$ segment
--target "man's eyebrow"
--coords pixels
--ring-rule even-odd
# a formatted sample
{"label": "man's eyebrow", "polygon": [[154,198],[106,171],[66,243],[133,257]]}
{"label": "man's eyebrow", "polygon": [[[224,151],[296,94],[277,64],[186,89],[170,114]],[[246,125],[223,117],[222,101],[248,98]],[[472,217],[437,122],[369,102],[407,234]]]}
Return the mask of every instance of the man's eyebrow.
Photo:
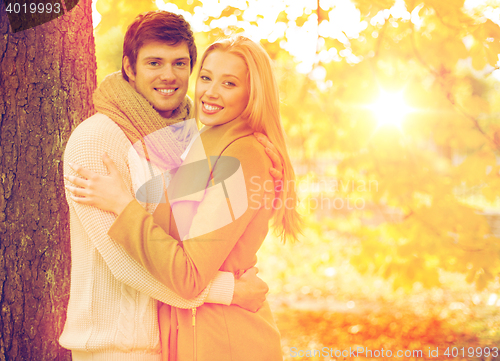
{"label": "man's eyebrow", "polygon": [[173,60],[173,63],[179,62],[181,61],[190,62],[190,57],[179,57],[181,58],[177,58]]}
{"label": "man's eyebrow", "polygon": [[[165,60],[164,58],[155,56],[150,56],[143,59],[144,61],[151,60]],[[183,60],[188,61],[190,61],[190,58],[188,57],[180,57],[182,58],[177,58],[174,60],[175,62]]]}
{"label": "man's eyebrow", "polygon": [[147,57],[143,59],[144,61],[151,60],[162,60],[164,59],[160,57],[150,56],[148,57]]}

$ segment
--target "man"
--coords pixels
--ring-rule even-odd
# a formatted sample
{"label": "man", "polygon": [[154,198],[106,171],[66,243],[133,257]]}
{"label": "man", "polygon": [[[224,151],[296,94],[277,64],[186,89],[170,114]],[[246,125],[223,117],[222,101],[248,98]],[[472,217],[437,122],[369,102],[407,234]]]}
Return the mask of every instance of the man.
{"label": "man", "polygon": [[[64,159],[64,174],[77,175],[69,167],[73,162],[102,175],[107,173],[101,157],[106,152],[114,162],[131,193],[136,194],[142,183],[140,174],[150,172],[150,176],[162,175],[162,169],[180,164],[180,157],[186,147],[182,121],[192,118],[192,103],[186,96],[189,76],[196,61],[196,49],[190,25],[180,16],[162,11],[140,14],[130,26],[125,37],[122,66],[122,74],[116,73],[105,78],[94,95],[94,103],[98,113],[80,124],[74,131],[68,142]],[[157,316],[158,300],[179,308],[197,307],[204,302],[239,305],[250,310],[257,310],[268,288],[255,274],[255,269],[234,280],[232,273],[220,272],[206,289],[193,300],[185,300],[162,284],[136,262],[106,234],[115,220],[114,214],[74,202],[67,192],[70,215],[72,261],[70,298],[65,327],[59,341],[64,348],[72,349],[73,360],[160,360],[161,349]],[[156,208],[169,207],[158,199],[147,198],[143,205],[152,214]],[[152,184],[151,195],[164,194],[161,184]],[[162,220],[157,220],[168,232],[169,224]],[[159,135],[155,142],[149,142],[152,134]]]}

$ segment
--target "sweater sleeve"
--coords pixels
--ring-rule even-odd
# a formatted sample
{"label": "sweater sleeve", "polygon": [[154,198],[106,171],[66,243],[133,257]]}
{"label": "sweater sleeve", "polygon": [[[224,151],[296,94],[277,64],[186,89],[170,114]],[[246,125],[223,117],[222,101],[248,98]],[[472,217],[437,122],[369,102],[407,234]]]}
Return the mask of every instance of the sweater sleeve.
{"label": "sweater sleeve", "polygon": [[[95,207],[79,204],[73,201],[66,192],[66,197],[69,207],[73,208],[84,231],[90,239],[116,279],[164,303],[180,308],[189,308],[196,307],[204,303],[207,299],[215,303],[230,304],[234,288],[234,276],[228,272],[223,272],[213,275],[216,281],[207,283],[207,287],[194,294],[192,299],[185,299],[177,294],[153,276],[127,253],[124,248],[111,239],[107,234],[116,217],[113,213],[101,211]],[[127,154],[130,144],[117,125],[106,118],[90,118],[75,129],[65,149],[64,162],[64,173],[79,176],[68,166],[69,161],[78,164],[94,172],[105,175],[107,171],[102,159],[102,154],[106,151],[115,163],[127,185],[131,188],[131,182],[127,162]]]}
{"label": "sweater sleeve", "polygon": [[[213,170],[213,179],[223,180],[207,188],[204,196],[199,205],[187,237],[183,242],[173,242],[168,234],[154,222],[153,217],[142,208],[138,202],[132,201],[117,218],[108,233],[112,238],[123,246],[131,256],[165,284],[181,296],[188,298],[193,297],[206,287],[222,265],[231,251],[261,207],[261,201],[264,197],[264,188],[254,179],[262,179],[269,177],[267,170],[270,166],[263,160],[256,160],[257,148],[249,136],[233,142],[222,155],[239,160],[240,165],[237,171],[228,177],[227,168],[219,161],[224,157],[220,157]],[[155,257],[159,253],[163,257]],[[262,159],[268,159],[262,154]]]}

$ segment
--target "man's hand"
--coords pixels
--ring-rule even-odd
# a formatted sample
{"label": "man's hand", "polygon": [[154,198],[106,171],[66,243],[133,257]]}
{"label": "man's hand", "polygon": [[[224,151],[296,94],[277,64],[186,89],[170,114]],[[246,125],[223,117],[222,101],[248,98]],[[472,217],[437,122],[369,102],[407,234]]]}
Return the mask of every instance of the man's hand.
{"label": "man's hand", "polygon": [[258,311],[262,306],[266,299],[266,295],[269,289],[266,283],[257,276],[258,270],[255,266],[244,272],[241,276],[235,275],[235,280],[234,293],[232,303],[252,312]]}
{"label": "man's hand", "polygon": [[266,135],[258,132],[254,132],[254,135],[259,142],[265,147],[265,150],[269,158],[271,159],[273,167],[269,171],[271,175],[275,180],[275,185],[277,186],[279,182],[283,177],[283,164],[281,159],[279,153],[275,147],[269,140]]}

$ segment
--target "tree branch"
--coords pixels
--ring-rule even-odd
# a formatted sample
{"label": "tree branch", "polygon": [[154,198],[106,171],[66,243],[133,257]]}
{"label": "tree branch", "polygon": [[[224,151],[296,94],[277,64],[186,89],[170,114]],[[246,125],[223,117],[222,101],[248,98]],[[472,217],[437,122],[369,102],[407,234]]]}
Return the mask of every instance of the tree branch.
{"label": "tree branch", "polygon": [[465,109],[459,104],[455,101],[452,93],[446,89],[446,83],[445,78],[446,74],[444,72],[440,72],[435,69],[429,64],[424,60],[417,48],[415,40],[415,36],[416,32],[413,23],[411,23],[412,34],[411,38],[412,46],[414,53],[416,57],[423,66],[428,69],[430,73],[434,75],[438,81],[439,84],[444,91],[449,102],[455,109],[469,120],[470,120],[473,125],[473,128],[477,130],[490,144],[495,152],[500,152],[500,142],[496,139],[489,136],[481,127],[477,118],[467,113]]}

